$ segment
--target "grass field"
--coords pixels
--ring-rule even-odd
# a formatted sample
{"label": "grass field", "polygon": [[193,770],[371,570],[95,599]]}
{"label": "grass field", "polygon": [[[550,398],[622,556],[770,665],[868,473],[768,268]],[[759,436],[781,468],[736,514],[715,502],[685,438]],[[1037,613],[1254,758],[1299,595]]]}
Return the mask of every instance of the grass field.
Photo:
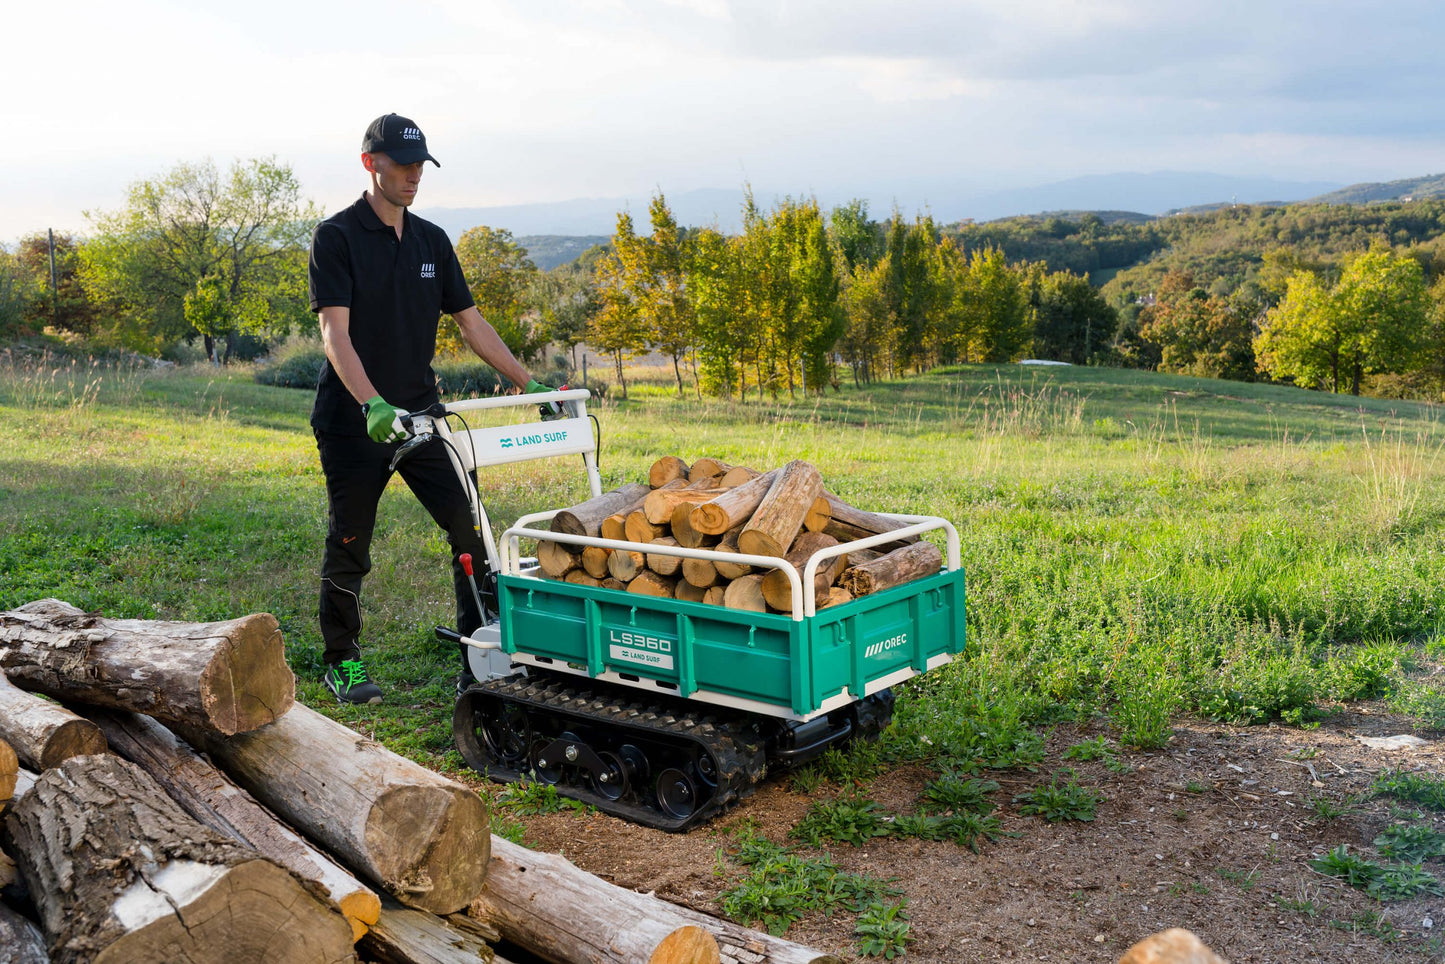
{"label": "grass field", "polygon": [[[727,404],[675,398],[668,371],[653,382],[635,372],[628,400],[599,403],[604,484],[642,480],[653,458],[668,453],[770,467],[798,457],[817,463],[830,487],[862,509],[940,514],[958,523],[969,584],[970,656],[908,688],[884,748],[889,755],[995,762],[1027,761],[1041,726],[1101,714],[1122,743],[1161,746],[1175,714],[1307,725],[1340,701],[1386,698],[1427,728],[1445,727],[1445,694],[1424,675],[1440,658],[1445,587],[1445,413],[1436,407],[1107,369],[968,366],[820,398]],[[255,385],[246,369],[156,372],[15,362],[0,370],[0,420],[8,427],[0,457],[0,610],[50,595],[114,617],[214,620],[265,610],[279,617],[302,699],[437,770],[462,766],[449,737],[455,650],[432,639],[431,627],[452,619],[445,541],[398,481],[385,498],[365,600],[364,654],[388,698],[382,708],[337,708],[317,682],[322,666],[314,615],[326,500],[307,421],[311,393]],[[571,459],[483,472],[483,489],[494,523],[581,499],[585,482]]]}

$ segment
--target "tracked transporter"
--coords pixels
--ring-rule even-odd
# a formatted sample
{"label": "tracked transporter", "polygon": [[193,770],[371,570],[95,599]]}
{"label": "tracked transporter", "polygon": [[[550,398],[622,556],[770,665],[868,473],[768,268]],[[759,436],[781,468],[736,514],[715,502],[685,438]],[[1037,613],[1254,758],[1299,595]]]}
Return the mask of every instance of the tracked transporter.
{"label": "tracked transporter", "polygon": [[[819,550],[799,565],[782,558],[548,531],[559,509],[524,515],[496,541],[477,492],[475,469],[532,459],[580,455],[592,498],[602,496],[593,423],[586,411],[587,390],[561,392],[458,401],[410,416],[411,438],[400,448],[398,461],[421,444],[445,444],[470,493],[487,560],[461,559],[481,603],[485,624],[468,638],[438,626],[438,638],[463,644],[475,681],[458,695],[453,721],[455,743],[468,764],[498,782],[533,780],[555,785],[559,793],[636,823],[677,832],[696,825],[753,791],[766,770],[802,764],[851,739],[873,737],[891,719],[894,685],[945,663],[964,647],[964,581],[956,529],[944,518],[888,515],[898,529]],[[523,539],[551,541],[580,552],[593,545],[605,550],[727,562],[785,574],[792,614],[750,611],[544,578],[535,559],[520,554]],[[935,529],[946,534],[945,565],[901,585],[822,609],[815,595],[816,573],[847,553],[896,544]],[[541,404],[544,421],[471,428],[465,418],[507,419],[494,409]]]}

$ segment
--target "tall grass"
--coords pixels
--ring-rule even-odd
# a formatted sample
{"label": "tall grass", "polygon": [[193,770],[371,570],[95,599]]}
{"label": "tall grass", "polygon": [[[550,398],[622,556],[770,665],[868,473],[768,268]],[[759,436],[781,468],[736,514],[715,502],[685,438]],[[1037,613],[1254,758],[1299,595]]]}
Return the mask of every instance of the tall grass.
{"label": "tall grass", "polygon": [[[896,751],[995,766],[1039,753],[1038,725],[1102,713],[1122,743],[1157,747],[1169,739],[1171,721],[1184,712],[1244,723],[1276,719],[1307,726],[1341,699],[1388,698],[1427,727],[1445,722],[1445,700],[1432,677],[1445,594],[1445,480],[1438,409],[1407,403],[1338,398],[1295,390],[1103,370],[971,366],[819,397],[724,403],[669,392],[670,367],[648,383],[642,370],[628,374],[632,398],[598,401],[605,483],[642,479],[653,458],[668,453],[764,467],[801,457],[817,463],[831,489],[864,509],[941,514],[958,523],[968,578],[968,654],[906,689],[891,744]],[[313,616],[326,501],[307,422],[310,392],[256,385],[240,373],[205,368],[158,372],[0,364],[0,418],[23,426],[0,455],[0,609],[52,594],[115,616],[217,619],[263,609],[278,614],[304,699],[436,767],[459,766],[448,746],[454,651],[432,639],[431,626],[452,620],[444,543],[424,511],[397,485],[384,499],[366,592],[363,647],[389,698],[380,712],[331,706],[318,685],[321,647]],[[585,491],[579,464],[570,460],[522,463],[482,473],[488,510],[498,528],[527,511],[578,501]]]}

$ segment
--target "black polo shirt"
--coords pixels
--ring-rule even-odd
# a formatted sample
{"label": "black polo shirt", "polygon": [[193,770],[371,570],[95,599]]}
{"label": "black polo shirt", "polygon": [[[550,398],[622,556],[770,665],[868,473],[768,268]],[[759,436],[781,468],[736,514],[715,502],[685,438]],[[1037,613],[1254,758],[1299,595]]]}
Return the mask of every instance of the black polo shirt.
{"label": "black polo shirt", "polygon": [[[401,409],[418,410],[438,400],[435,376],[431,369],[440,314],[460,312],[474,304],[448,236],[441,228],[404,210],[402,238],[376,216],[364,194],[355,204],[318,224],[311,246],[308,279],[311,309],[346,305],[350,310],[349,335],[365,370],[382,398]],[[341,434],[365,434],[365,421],[360,408],[328,361],[322,366],[311,421],[314,428]]]}

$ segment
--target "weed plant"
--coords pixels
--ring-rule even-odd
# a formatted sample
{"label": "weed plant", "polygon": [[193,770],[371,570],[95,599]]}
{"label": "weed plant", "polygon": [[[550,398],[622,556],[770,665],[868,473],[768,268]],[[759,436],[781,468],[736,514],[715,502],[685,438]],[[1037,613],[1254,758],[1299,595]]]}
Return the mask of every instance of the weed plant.
{"label": "weed plant", "polygon": [[1393,824],[1375,838],[1373,843],[1382,857],[1390,860],[1416,863],[1435,858],[1445,856],[1445,834],[1428,825],[1416,823]]}
{"label": "weed plant", "polygon": [[[1095,820],[1098,805],[1106,798],[1098,791],[1081,786],[1072,774],[1060,774],[1047,783],[1015,796],[1013,801],[1020,804],[1019,813],[1023,815],[1038,815],[1051,822],[1067,820],[1089,822]],[[1060,783],[1060,776],[1064,776],[1064,781]]]}
{"label": "weed plant", "polygon": [[1420,805],[1436,811],[1445,811],[1445,780],[1432,774],[1389,770],[1378,775],[1370,787],[1377,793]]}
{"label": "weed plant", "polygon": [[789,836],[812,847],[821,847],[826,840],[861,846],[876,837],[887,836],[891,830],[885,815],[877,803],[854,795],[844,795],[830,801],[815,801],[804,816],[790,831]]}

